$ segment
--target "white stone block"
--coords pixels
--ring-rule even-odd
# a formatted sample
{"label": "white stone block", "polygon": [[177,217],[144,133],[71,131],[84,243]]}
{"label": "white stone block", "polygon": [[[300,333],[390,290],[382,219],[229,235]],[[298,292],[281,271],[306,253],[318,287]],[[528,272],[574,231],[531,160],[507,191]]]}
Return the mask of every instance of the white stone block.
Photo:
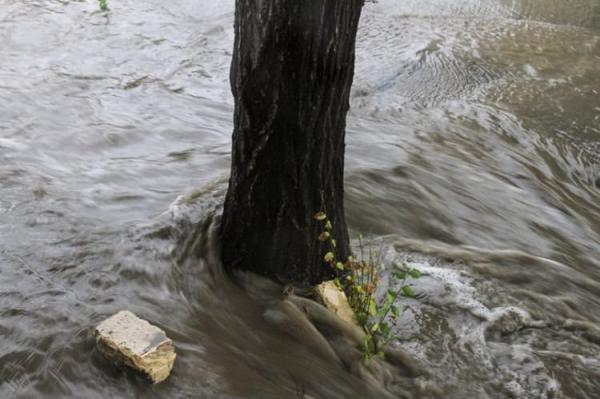
{"label": "white stone block", "polygon": [[168,377],[173,367],[176,356],[175,349],[171,340],[167,337],[165,332],[159,328],[138,317],[130,311],[120,311],[98,325],[95,330],[97,348],[107,359],[120,366],[126,366],[142,374],[154,383],[160,383]]}
{"label": "white stone block", "polygon": [[315,287],[316,299],[331,311],[343,320],[355,325],[358,325],[355,314],[350,306],[347,298],[344,292],[335,285],[334,281],[325,281]]}

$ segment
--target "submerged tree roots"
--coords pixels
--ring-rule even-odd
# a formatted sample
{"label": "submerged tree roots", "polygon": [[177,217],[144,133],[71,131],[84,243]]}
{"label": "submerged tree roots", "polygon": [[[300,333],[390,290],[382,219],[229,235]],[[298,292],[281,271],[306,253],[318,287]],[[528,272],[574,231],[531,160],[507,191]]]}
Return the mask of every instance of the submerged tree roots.
{"label": "submerged tree roots", "polygon": [[[240,273],[238,276],[250,296],[265,305],[264,318],[268,323],[307,346],[313,352],[328,362],[335,364],[365,381],[379,397],[393,397],[386,387],[398,379],[412,379],[420,376],[427,377],[427,372],[409,354],[398,348],[386,347],[384,359],[376,357],[365,363],[362,351],[365,334],[361,328],[342,319],[325,307],[312,299],[298,295],[283,289],[275,283],[262,277],[249,273]],[[281,295],[275,298],[270,295],[279,287]]]}
{"label": "submerged tree roots", "polygon": [[179,263],[183,264],[195,259],[204,258],[214,284],[227,291],[227,301],[233,306],[250,298],[258,308],[262,320],[269,325],[271,330],[276,330],[300,343],[333,367],[337,367],[363,380],[374,398],[382,398],[415,397],[424,398],[423,392],[433,393],[435,387],[429,383],[428,374],[411,355],[400,349],[389,345],[384,348],[384,359],[376,356],[365,362],[363,351],[365,332],[361,327],[343,320],[324,306],[312,299],[313,290],[296,287],[293,291],[268,278],[249,272],[225,273],[220,263],[219,255],[220,249],[216,233],[220,221],[218,216],[205,218],[203,222],[181,227],[184,239],[178,247],[176,255]]}

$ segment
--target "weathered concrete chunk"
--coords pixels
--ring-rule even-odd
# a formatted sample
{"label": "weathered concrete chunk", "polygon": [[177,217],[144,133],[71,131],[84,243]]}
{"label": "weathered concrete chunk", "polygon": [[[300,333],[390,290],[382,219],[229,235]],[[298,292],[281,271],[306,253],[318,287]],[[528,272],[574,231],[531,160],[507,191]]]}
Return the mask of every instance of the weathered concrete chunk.
{"label": "weathered concrete chunk", "polygon": [[315,291],[316,299],[343,320],[353,324],[358,325],[354,311],[352,309],[344,292],[335,285],[334,281],[326,281],[316,286]]}
{"label": "weathered concrete chunk", "polygon": [[168,377],[173,367],[176,356],[175,349],[171,340],[167,337],[165,332],[159,328],[138,317],[130,311],[120,311],[98,325],[95,330],[96,343],[99,351],[109,360],[120,366],[127,366],[149,378],[154,383],[160,383]]}

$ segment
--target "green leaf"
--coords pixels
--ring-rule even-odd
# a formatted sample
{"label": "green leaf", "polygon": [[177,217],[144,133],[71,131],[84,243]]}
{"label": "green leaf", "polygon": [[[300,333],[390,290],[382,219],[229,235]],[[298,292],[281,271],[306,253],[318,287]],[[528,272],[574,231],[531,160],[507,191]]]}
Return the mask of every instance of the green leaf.
{"label": "green leaf", "polygon": [[324,258],[325,262],[326,262],[330,263],[334,261],[335,257],[334,253],[333,252],[329,252],[325,254]]}
{"label": "green leaf", "polygon": [[377,306],[374,300],[370,298],[369,303],[369,309],[368,313],[372,316],[378,315],[377,314]]}
{"label": "green leaf", "polygon": [[385,355],[383,351],[379,351],[377,354],[378,357],[383,360],[385,359]]}
{"label": "green leaf", "polygon": [[387,337],[390,334],[391,330],[388,324],[386,323],[381,323],[380,325],[380,329],[382,334]]}
{"label": "green leaf", "polygon": [[410,286],[403,286],[402,289],[403,294],[408,297],[412,297],[411,298],[415,296],[415,294],[413,290]]}
{"label": "green leaf", "polygon": [[395,297],[395,292],[391,290],[388,290],[386,293],[386,304],[389,304],[393,302]]}
{"label": "green leaf", "polygon": [[411,269],[409,272],[410,276],[413,278],[417,279],[422,276],[422,274],[419,270],[415,269]]}
{"label": "green leaf", "polygon": [[369,341],[369,346],[368,346],[370,354],[374,353],[376,348],[374,339],[371,336],[371,339]]}
{"label": "green leaf", "polygon": [[400,280],[404,280],[406,277],[406,273],[403,271],[397,271],[393,273],[393,275],[394,277]]}
{"label": "green leaf", "polygon": [[314,215],[314,219],[318,221],[322,221],[326,219],[327,217],[327,216],[323,211],[319,212]]}
{"label": "green leaf", "polygon": [[370,334],[365,335],[364,344],[366,350],[369,355],[374,353],[375,351],[375,342],[373,336]]}
{"label": "green leaf", "polygon": [[362,313],[358,313],[356,314],[357,320],[361,326],[364,326],[368,318],[366,314]]}
{"label": "green leaf", "polygon": [[329,231],[331,231],[333,228],[332,224],[328,219],[325,224],[325,229]]}
{"label": "green leaf", "polygon": [[380,324],[378,323],[376,323],[372,325],[370,329],[370,332],[373,334],[378,331],[378,330],[380,326]]}
{"label": "green leaf", "polygon": [[330,238],[330,233],[326,231],[320,234],[318,238],[320,242],[321,241],[325,241]]}
{"label": "green leaf", "polygon": [[391,307],[391,311],[394,316],[398,317],[400,316],[400,312],[398,307],[394,305]]}
{"label": "green leaf", "polygon": [[344,266],[341,262],[337,262],[336,264],[336,268],[339,270],[343,270],[342,271],[344,270]]}

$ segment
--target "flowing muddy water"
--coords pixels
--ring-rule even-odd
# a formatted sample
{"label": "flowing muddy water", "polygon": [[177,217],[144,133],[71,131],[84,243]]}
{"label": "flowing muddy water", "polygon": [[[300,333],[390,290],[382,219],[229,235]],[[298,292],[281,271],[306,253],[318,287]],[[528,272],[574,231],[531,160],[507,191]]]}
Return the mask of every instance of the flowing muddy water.
{"label": "flowing muddy water", "polygon": [[[0,398],[76,397],[81,398],[137,397],[274,398],[361,398],[370,397],[497,398],[599,398],[600,394],[600,6],[599,0],[386,0],[366,4],[358,40],[357,67],[347,139],[346,210],[353,236],[361,232],[382,243],[386,268],[406,261],[426,275],[414,283],[420,299],[409,301],[397,331],[401,345],[432,374],[415,380],[389,374],[378,388],[321,357],[271,323],[268,293],[249,295],[224,278],[216,261],[211,222],[221,203],[229,167],[232,102],[227,78],[232,46],[233,0],[109,1],[111,13],[100,13],[94,1],[6,0],[0,6]],[[125,307],[165,329],[175,342],[179,356],[171,379],[158,386],[149,386],[135,376],[112,369],[93,349],[92,327],[105,317]]]}

